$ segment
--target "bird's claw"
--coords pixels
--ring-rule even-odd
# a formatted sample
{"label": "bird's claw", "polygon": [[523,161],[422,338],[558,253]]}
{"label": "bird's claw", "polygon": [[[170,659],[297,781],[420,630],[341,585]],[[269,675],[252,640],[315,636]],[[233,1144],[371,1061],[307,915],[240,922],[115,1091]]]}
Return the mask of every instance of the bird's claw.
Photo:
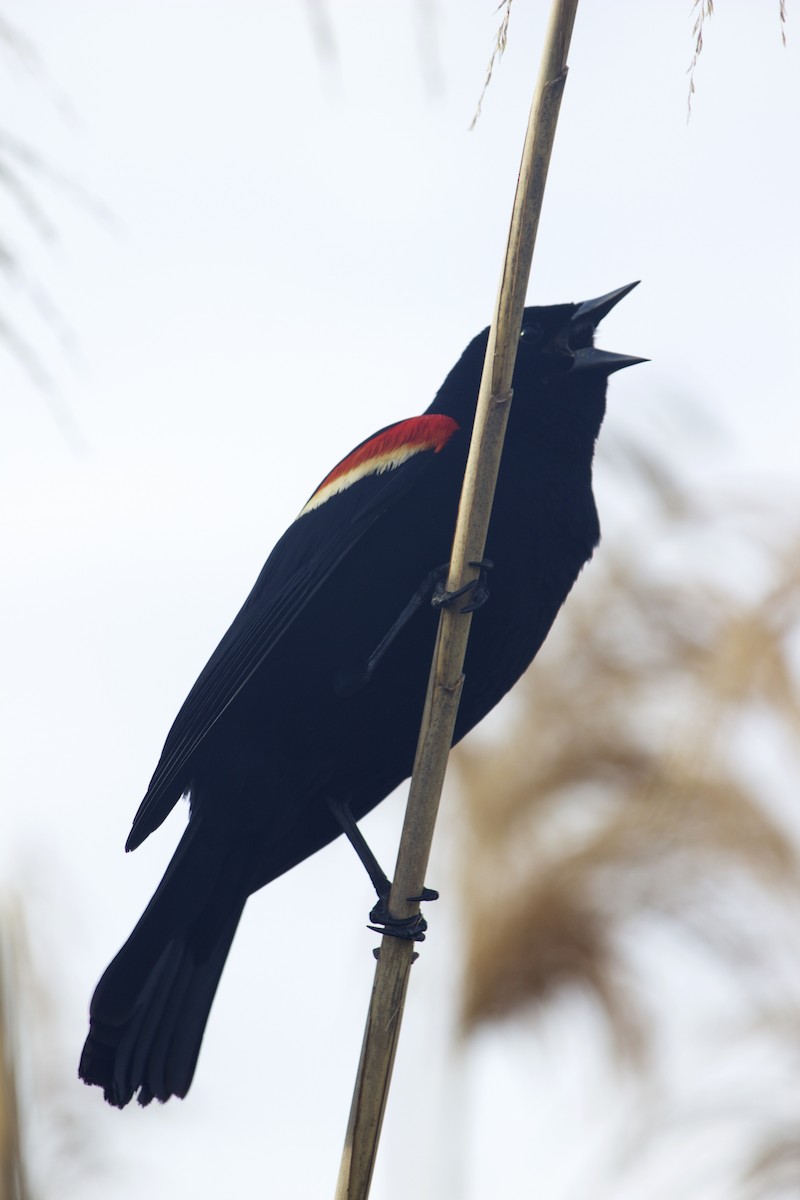
{"label": "bird's claw", "polygon": [[[427,920],[419,913],[404,919],[391,916],[387,913],[381,924],[371,924],[366,927],[370,930],[385,936],[390,936],[406,940],[421,942],[425,940],[425,932],[427,928]],[[372,920],[377,921],[381,918],[375,917],[374,910],[370,915]]]}
{"label": "bird's claw", "polygon": [[[385,935],[413,941],[424,941],[427,922],[420,912],[405,918],[396,917],[388,911],[388,894],[379,896],[378,901],[370,913],[370,920],[375,923],[368,926],[371,931]],[[407,897],[409,903],[437,900],[439,896],[438,891],[424,886],[421,893],[417,896]]]}
{"label": "bird's claw", "polygon": [[422,893],[418,895],[409,897],[406,898],[409,903],[434,901],[439,899],[439,891],[427,887],[423,887]]}
{"label": "bird's claw", "polygon": [[490,596],[486,574],[495,567],[493,561],[485,557],[477,561],[470,561],[469,565],[480,570],[476,579],[468,582],[458,589],[448,592],[445,588],[445,582],[442,578],[436,583],[431,600],[432,607],[439,609],[446,606],[467,593],[472,591],[472,597],[469,603],[460,609],[461,614],[472,613],[480,608]]}

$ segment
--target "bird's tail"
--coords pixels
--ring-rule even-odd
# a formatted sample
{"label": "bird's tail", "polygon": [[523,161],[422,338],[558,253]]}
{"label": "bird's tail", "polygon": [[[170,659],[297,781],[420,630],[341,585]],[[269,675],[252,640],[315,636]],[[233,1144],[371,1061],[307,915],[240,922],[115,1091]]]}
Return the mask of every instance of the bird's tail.
{"label": "bird's tail", "polygon": [[219,843],[204,835],[201,820],[192,819],[163,879],[134,931],[102,976],[91,1001],[90,1029],[79,1064],[79,1076],[88,1084],[100,1085],[108,1102],[122,1109],[137,1091],[139,1103],[146,1106],[154,1097],[164,1102],[172,1095],[184,1097],[191,1083],[212,1001],[248,894],[248,874],[241,847],[222,854]]}

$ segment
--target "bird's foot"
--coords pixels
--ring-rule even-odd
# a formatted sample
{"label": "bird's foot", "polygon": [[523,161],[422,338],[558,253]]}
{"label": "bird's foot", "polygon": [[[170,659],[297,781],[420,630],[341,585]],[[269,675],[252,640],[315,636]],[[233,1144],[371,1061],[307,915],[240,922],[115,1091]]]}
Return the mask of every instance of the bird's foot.
{"label": "bird's foot", "polygon": [[445,588],[450,563],[443,563],[428,574],[376,648],[366,661],[348,663],[339,668],[334,678],[334,687],[336,694],[343,698],[354,695],[369,684],[378,665],[391,645],[419,608],[429,599],[433,608],[440,609],[468,593],[472,593],[469,602],[459,610],[464,614],[474,612],[486,602],[490,594],[487,582],[487,573],[495,566],[490,559],[484,558],[478,561],[471,561],[469,565],[479,570],[478,577],[450,593]]}
{"label": "bird's foot", "polygon": [[[378,901],[370,913],[370,920],[375,923],[368,926],[369,929],[380,934],[418,942],[424,941],[427,928],[427,922],[420,912],[405,918],[399,918],[390,913],[388,907],[388,892],[379,896]],[[420,895],[406,898],[411,902],[433,901],[439,898],[438,891],[425,887]]]}
{"label": "bird's foot", "polygon": [[471,613],[478,610],[488,599],[490,595],[487,578],[488,572],[493,569],[494,563],[485,556],[482,560],[468,562],[470,566],[479,569],[479,573],[476,579],[470,581],[458,589],[448,592],[445,588],[445,579],[441,578],[437,581],[432,594],[431,603],[434,608],[441,608],[450,604],[458,598],[471,592],[471,598],[469,603],[460,609],[461,614]]}

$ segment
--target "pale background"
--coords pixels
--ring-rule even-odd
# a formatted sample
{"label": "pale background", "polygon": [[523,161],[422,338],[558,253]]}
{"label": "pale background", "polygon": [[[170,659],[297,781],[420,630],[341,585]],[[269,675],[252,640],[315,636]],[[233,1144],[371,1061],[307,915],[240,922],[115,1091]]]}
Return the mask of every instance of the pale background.
{"label": "pale background", "polygon": [[[508,45],[475,132],[468,133],[499,16],[472,0],[387,5],[331,0],[327,5],[209,0],[7,0],[2,13],[37,49],[39,64],[4,47],[0,87],[4,126],[104,208],[99,217],[66,187],[27,175],[56,235],[44,242],[3,194],[0,225],[25,277],[0,283],[3,315],[32,346],[55,385],[47,400],[8,352],[0,357],[3,423],[0,448],[2,727],[0,872],[29,901],[33,936],[58,1001],[52,1076],[69,1090],[82,1043],[89,993],[159,880],[185,817],[181,811],[133,857],[122,844],[174,714],[275,541],[332,463],[375,428],[424,408],[462,348],[490,317],[546,5],[516,0]],[[796,345],[798,52],[795,38],[782,48],[777,4],[720,0],[697,71],[693,120],[686,122],[692,20],[688,3],[583,2],[529,294],[534,303],[581,299],[642,278],[643,282],[602,327],[603,346],[653,359],[612,382],[607,428],[639,427],[703,489],[743,481],[797,504],[798,358]],[[264,1195],[296,1200],[332,1194],[372,973],[369,887],[348,846],[334,845],[250,902],[216,1000],[189,1100],[117,1113],[76,1082],[74,1100],[102,1171],[89,1178],[55,1170],[42,1143],[40,1173],[52,1196]],[[605,1132],[625,1119],[625,1086],[612,1085],[590,1013],[567,1005],[533,1033],[487,1035],[459,1065],[449,1049],[459,917],[446,888],[415,976],[374,1192],[376,1200],[531,1196],[600,1195],[594,1176]],[[397,796],[365,825],[389,865],[402,809]],[[448,871],[440,842],[429,882],[442,886]],[[59,310],[53,326],[42,319],[42,294]]]}

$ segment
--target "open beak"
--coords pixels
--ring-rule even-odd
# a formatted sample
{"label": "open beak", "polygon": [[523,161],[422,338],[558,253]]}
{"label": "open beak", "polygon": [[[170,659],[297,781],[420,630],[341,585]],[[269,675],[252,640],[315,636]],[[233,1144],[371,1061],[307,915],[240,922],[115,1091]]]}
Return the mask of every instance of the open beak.
{"label": "open beak", "polygon": [[570,340],[578,344],[573,350],[574,360],[572,369],[584,371],[591,370],[608,375],[630,366],[649,361],[644,358],[619,354],[599,349],[582,343],[590,342],[596,327],[615,305],[636,287],[639,281],[635,281],[597,298],[583,302],[577,309],[570,320]]}

